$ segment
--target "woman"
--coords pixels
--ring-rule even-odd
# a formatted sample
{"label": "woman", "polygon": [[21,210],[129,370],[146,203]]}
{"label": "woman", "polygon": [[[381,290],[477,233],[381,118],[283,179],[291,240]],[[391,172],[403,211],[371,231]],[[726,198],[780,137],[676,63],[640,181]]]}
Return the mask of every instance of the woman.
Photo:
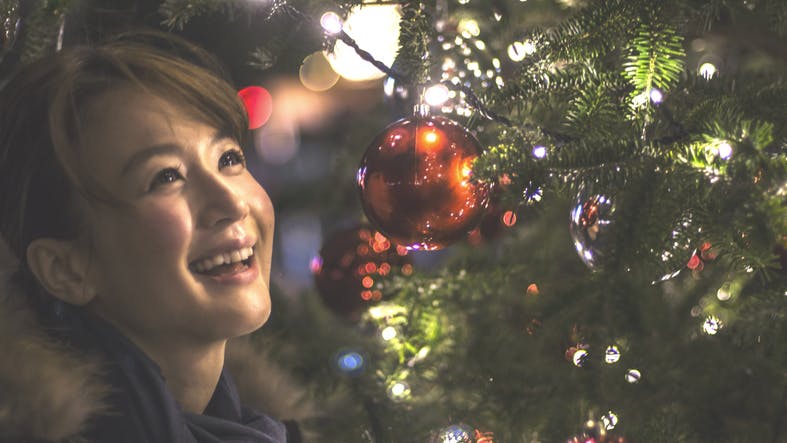
{"label": "woman", "polygon": [[101,408],[94,408],[73,435],[58,435],[45,429],[24,432],[7,425],[13,412],[3,411],[6,438],[70,439],[94,442],[286,442],[285,425],[239,404],[237,388],[223,366],[228,339],[251,333],[263,325],[270,314],[269,281],[274,214],[268,195],[246,168],[241,145],[248,117],[233,88],[220,78],[207,54],[180,40],[153,34],[122,37],[102,46],[68,49],[23,68],[3,89],[0,100],[0,232],[20,263],[13,280],[14,294],[37,312],[37,324],[81,365],[83,373],[96,372],[100,385],[84,380],[85,395],[100,400]]}

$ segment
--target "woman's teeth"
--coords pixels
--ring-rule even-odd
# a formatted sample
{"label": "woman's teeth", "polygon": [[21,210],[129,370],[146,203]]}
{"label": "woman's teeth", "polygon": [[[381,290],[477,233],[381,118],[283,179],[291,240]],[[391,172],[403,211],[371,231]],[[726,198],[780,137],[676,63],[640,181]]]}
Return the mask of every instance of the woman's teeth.
{"label": "woman's teeth", "polygon": [[197,272],[203,273],[209,271],[214,268],[222,265],[240,262],[245,260],[254,254],[252,247],[247,247],[225,253],[219,254],[215,256],[197,261],[198,262],[193,263],[192,268]]}

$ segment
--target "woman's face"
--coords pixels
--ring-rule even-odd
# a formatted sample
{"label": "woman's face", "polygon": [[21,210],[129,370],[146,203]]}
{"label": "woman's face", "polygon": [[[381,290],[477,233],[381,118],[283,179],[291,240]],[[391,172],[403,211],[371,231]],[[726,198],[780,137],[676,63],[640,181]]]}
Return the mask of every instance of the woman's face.
{"label": "woman's face", "polygon": [[129,87],[101,96],[90,107],[80,155],[82,170],[122,204],[116,205],[90,204],[86,247],[91,255],[89,279],[97,295],[86,307],[112,323],[143,348],[177,346],[217,341],[251,332],[264,324],[270,313],[269,280],[275,214],[269,196],[246,168],[243,156],[237,142],[214,128],[191,118],[182,109],[160,98]]}

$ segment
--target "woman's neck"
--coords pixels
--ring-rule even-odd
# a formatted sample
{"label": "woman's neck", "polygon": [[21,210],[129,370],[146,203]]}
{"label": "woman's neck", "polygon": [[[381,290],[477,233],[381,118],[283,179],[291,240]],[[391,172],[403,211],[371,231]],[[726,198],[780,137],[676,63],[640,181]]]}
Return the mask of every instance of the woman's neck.
{"label": "woman's neck", "polygon": [[180,349],[176,352],[169,352],[163,355],[148,354],[159,365],[167,387],[184,411],[199,414],[203,413],[215,390],[223,367],[226,341],[222,341],[200,349]]}

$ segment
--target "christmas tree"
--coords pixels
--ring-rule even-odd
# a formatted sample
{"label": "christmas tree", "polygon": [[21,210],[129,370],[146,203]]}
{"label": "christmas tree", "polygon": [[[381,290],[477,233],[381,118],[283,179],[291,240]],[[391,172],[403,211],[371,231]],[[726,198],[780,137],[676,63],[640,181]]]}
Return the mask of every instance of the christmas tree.
{"label": "christmas tree", "polygon": [[[18,66],[61,47],[143,25],[185,35],[211,50],[228,65],[239,87],[296,77],[312,92],[299,96],[303,107],[333,105],[334,119],[323,125],[303,123],[325,116],[306,113],[299,117],[297,135],[286,124],[264,125],[272,105],[274,119],[281,103],[248,106],[261,116],[253,167],[277,204],[279,254],[273,318],[256,339],[308,391],[323,413],[303,426],[315,433],[314,442],[524,442],[787,442],[787,409],[785,303],[787,284],[787,5],[783,0],[455,0],[379,2],[169,0],[158,2],[52,0],[4,1],[0,78],[6,78]],[[362,63],[341,74],[348,79],[371,66],[374,79],[356,84],[325,75],[328,59],[338,72],[340,51],[361,55]],[[396,56],[389,61],[369,50],[383,40],[393,41]],[[385,11],[392,19],[356,18],[364,11]],[[374,25],[369,36],[360,31],[364,23]]]}

